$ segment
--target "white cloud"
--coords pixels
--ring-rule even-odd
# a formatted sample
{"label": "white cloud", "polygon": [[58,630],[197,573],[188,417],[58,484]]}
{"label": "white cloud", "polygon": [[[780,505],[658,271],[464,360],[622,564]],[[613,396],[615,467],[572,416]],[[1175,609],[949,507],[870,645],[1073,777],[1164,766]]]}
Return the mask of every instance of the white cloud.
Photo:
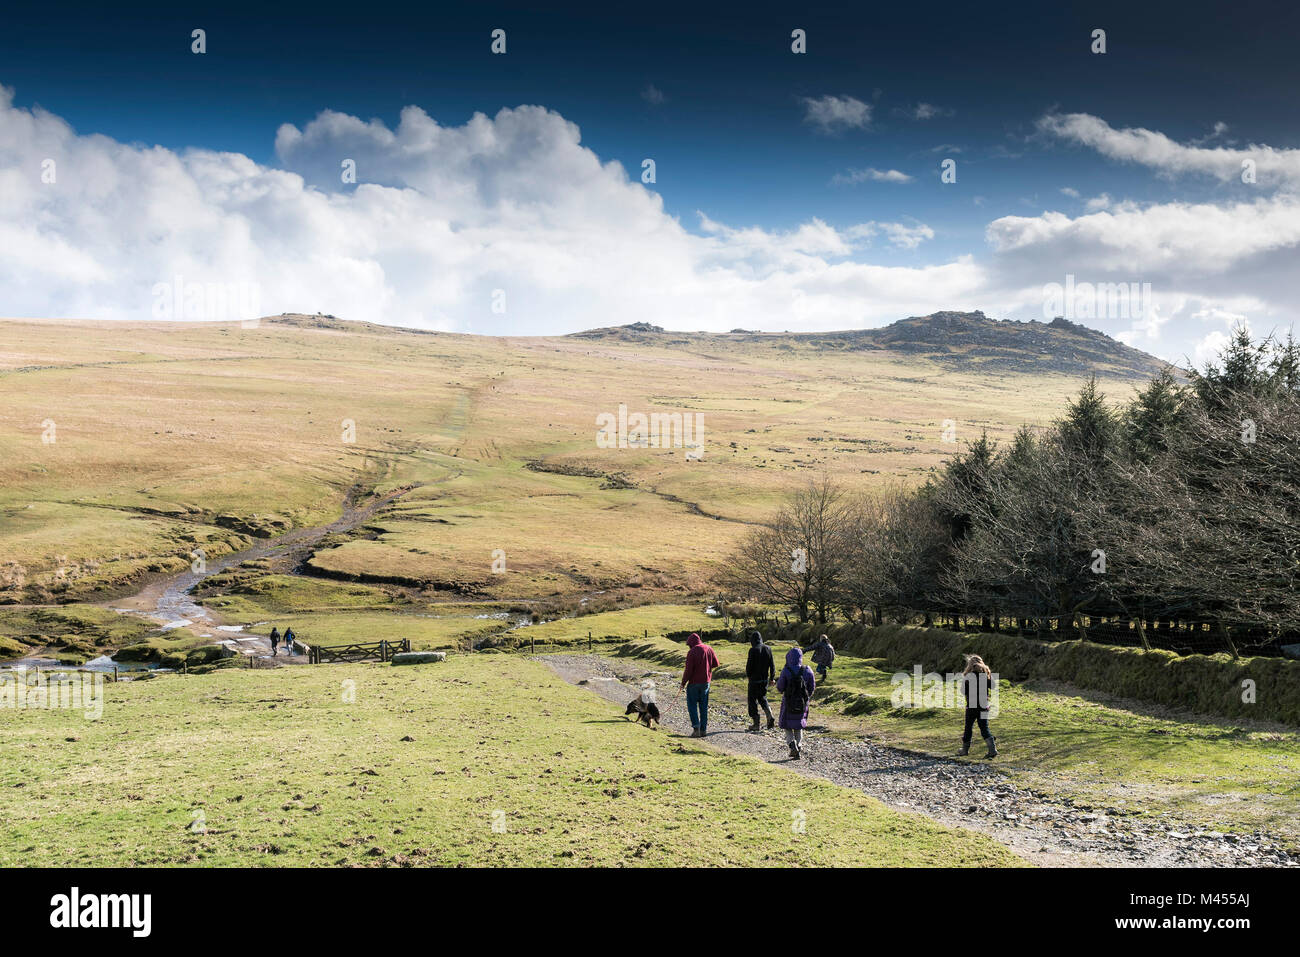
{"label": "white cloud", "polygon": [[955,111],[953,109],[924,102],[919,102],[913,106],[893,111],[898,115],[907,117],[919,121],[924,121],[938,117],[948,117],[954,115]]}
{"label": "white cloud", "polygon": [[[983,309],[990,315],[1041,319],[1043,286],[1072,273],[1082,281],[1149,281],[1154,295],[1153,313],[1136,320],[1099,320],[1092,324],[1175,361],[1205,342],[1206,325],[1244,316],[1258,329],[1285,328],[1297,315],[1293,276],[1300,246],[1300,198],[1284,190],[1231,203],[1108,201],[1079,215],[1002,216],[987,225],[985,247],[915,267],[867,262],[873,243],[913,251],[936,236],[925,223],[869,221],[839,227],[817,217],[783,230],[719,223],[703,212],[688,227],[666,212],[659,194],[582,145],[577,125],[540,106],[522,106],[444,127],[416,106],[404,109],[395,127],[326,110],[302,128],[282,126],[276,136],[276,163],[264,166],[238,153],[139,146],[77,131],[49,112],[14,108],[11,91],[0,87],[0,315],[141,319],[151,315],[154,286],[180,275],[188,282],[255,285],[262,313],[313,311],[397,325],[498,333],[554,333],[642,320],[680,329],[859,327],[943,309]],[[358,184],[341,182],[343,161],[355,161]],[[41,182],[43,160],[56,161],[56,183]],[[505,290],[506,314],[492,313],[493,291]]]}
{"label": "white cloud", "polygon": [[895,169],[881,170],[871,167],[860,169],[850,169],[842,173],[836,173],[830,182],[834,185],[853,185],[865,182],[882,182],[900,184],[908,183],[913,181],[913,177]]}
{"label": "white cloud", "polygon": [[995,255],[988,269],[1008,291],[1006,301],[1024,309],[1041,287],[1030,283],[1061,282],[1067,273],[1082,282],[1149,282],[1152,293],[1151,311],[1137,319],[1094,323],[1129,343],[1175,361],[1207,357],[1224,341],[1218,329],[1206,336],[1205,323],[1253,323],[1256,329],[1285,331],[1299,316],[1292,277],[1300,249],[1300,151],[1256,145],[1241,149],[1206,148],[1200,144],[1224,137],[1228,125],[1216,122],[1210,135],[1187,146],[1161,133],[1143,129],[1117,129],[1089,114],[1047,114],[1037,123],[1041,133],[1094,149],[1103,157],[1142,164],[1164,177],[1191,174],[1209,175],[1225,182],[1239,182],[1242,160],[1254,159],[1259,174],[1249,200],[1146,203],[1101,194],[1085,201],[1085,213],[1074,218],[1053,210],[1034,217],[1002,217],[989,224],[985,235]]}
{"label": "white cloud", "polygon": [[1087,323],[1174,362],[1205,344],[1204,320],[1211,316],[1251,317],[1258,327],[1287,327],[1298,317],[1291,274],[1300,248],[1300,203],[1294,195],[1280,194],[1248,203],[1113,203],[1109,208],[1073,217],[1052,210],[1035,217],[1006,216],[990,222],[985,234],[994,254],[988,268],[992,281],[1006,290],[1005,298],[989,297],[1022,318],[1041,317],[1043,285],[1064,282],[1068,274],[1077,282],[1150,284],[1151,308],[1146,315],[1101,317]]}
{"label": "white cloud", "polygon": [[[1276,149],[1263,145],[1252,145],[1239,149],[1220,147],[1211,148],[1179,144],[1164,134],[1142,128],[1116,129],[1100,118],[1084,113],[1061,114],[1051,113],[1040,118],[1037,124],[1039,132],[1094,149],[1108,158],[1147,166],[1165,175],[1194,173],[1212,176],[1224,182],[1241,181],[1243,162],[1249,160],[1255,162],[1259,185],[1300,184],[1300,149]],[[1227,130],[1224,124],[1216,124],[1215,136]]]}
{"label": "white cloud", "polygon": [[805,122],[826,133],[834,132],[844,129],[865,129],[870,126],[873,107],[851,96],[839,96],[827,95],[816,98],[802,98],[805,109]]}
{"label": "white cloud", "polygon": [[1074,218],[1052,211],[1033,217],[1005,216],[989,224],[986,235],[994,250],[1005,255],[1029,255],[1038,261],[1057,261],[1094,270],[1169,271],[1181,274],[1221,274],[1250,259],[1275,252],[1294,249],[1300,242],[1300,200],[1290,194],[1226,204],[1174,202],[1142,205],[1128,201]]}
{"label": "white cloud", "polygon": [[845,231],[849,235],[867,240],[881,232],[890,244],[897,248],[914,249],[923,242],[934,238],[935,233],[931,227],[922,223],[880,222],[872,221]]}
{"label": "white cloud", "polygon": [[1192,351],[1190,358],[1196,367],[1203,368],[1210,362],[1216,360],[1230,341],[1230,336],[1218,329],[1209,333],[1199,340]]}
{"label": "white cloud", "polygon": [[1249,325],[1248,317],[1243,313],[1235,312],[1218,305],[1211,305],[1197,310],[1192,314],[1192,318],[1205,322],[1216,322],[1231,328],[1238,325]]}
{"label": "white cloud", "polygon": [[664,93],[652,84],[648,84],[641,90],[641,96],[644,101],[652,105],[661,105],[668,100]]}
{"label": "white cloud", "polygon": [[[788,231],[731,227],[703,217],[694,232],[665,212],[660,196],[581,144],[578,127],[541,106],[522,106],[445,128],[415,106],[404,109],[396,128],[327,110],[301,129],[287,124],[276,133],[277,167],[261,165],[240,154],[127,145],[99,135],[79,135],[57,116],[13,107],[11,90],[0,90],[0,315],[141,319],[151,316],[155,285],[172,281],[256,286],[261,312],[314,311],[391,324],[485,332],[550,333],[642,320],[684,328],[826,328],[859,326],[975,300],[985,275],[969,256],[921,268],[874,265],[855,260],[863,237],[814,219]],[[925,226],[880,230],[895,245],[919,242]],[[41,160],[57,159],[57,183],[40,183]],[[345,161],[355,162],[358,184],[343,183],[340,175]],[[506,315],[492,314],[493,291],[505,290]]]}
{"label": "white cloud", "polygon": [[916,248],[921,242],[935,238],[934,230],[924,224],[909,225],[900,223],[886,223],[881,225],[892,244],[905,248],[911,249]]}

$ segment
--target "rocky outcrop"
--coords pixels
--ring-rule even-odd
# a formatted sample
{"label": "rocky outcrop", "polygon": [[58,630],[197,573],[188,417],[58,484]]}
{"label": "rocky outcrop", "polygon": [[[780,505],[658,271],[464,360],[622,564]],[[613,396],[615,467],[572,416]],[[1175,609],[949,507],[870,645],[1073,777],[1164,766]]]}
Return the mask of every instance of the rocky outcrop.
{"label": "rocky outcrop", "polygon": [[992,319],[978,310],[971,312],[944,311],[921,317],[909,317],[879,328],[803,333],[772,333],[736,329],[727,334],[672,332],[642,322],[572,334],[574,338],[709,349],[724,352],[729,343],[755,343],[786,351],[889,352],[928,359],[940,365],[966,371],[1078,374],[1094,374],[1120,378],[1149,378],[1165,366],[1163,361],[1114,339],[1102,332],[1060,317],[1048,322]]}

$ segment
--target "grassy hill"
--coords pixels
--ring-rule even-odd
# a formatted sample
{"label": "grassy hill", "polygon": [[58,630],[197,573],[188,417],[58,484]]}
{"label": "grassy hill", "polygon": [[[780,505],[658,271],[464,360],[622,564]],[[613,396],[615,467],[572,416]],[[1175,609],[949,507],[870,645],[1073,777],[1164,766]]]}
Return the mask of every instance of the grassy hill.
{"label": "grassy hill", "polygon": [[[981,429],[1003,439],[1022,423],[1047,422],[1079,384],[1028,360],[1042,343],[1024,333],[1025,361],[1017,374],[900,346],[886,329],[841,335],[877,339],[870,348],[831,348],[832,337],[637,333],[542,338],[491,338],[404,330],[319,317],[285,316],[255,325],[0,320],[0,602],[44,603],[127,594],[145,577],[185,569],[197,548],[211,559],[287,529],[321,525],[339,517],[347,492],[409,491],[357,532],[327,541],[310,556],[308,568],[320,575],[424,589],[443,598],[555,599],[613,593],[670,598],[706,589],[719,557],[794,484],[824,471],[861,486],[920,482]],[[681,448],[598,448],[597,416],[616,414],[621,403],[633,412],[700,413],[704,428],[700,460],[692,462]],[[1127,353],[1117,349],[1093,356],[1118,397],[1132,389]],[[954,425],[957,443],[942,441],[945,421]],[[494,554],[504,556],[506,573],[493,573]],[[935,319],[930,336],[953,336]],[[1018,333],[1000,331],[1000,349]]]}
{"label": "grassy hill", "polygon": [[[117,608],[149,609],[149,589],[189,569],[198,552],[210,563],[293,530],[316,530],[301,548],[257,554],[202,581],[194,594],[217,620],[261,635],[289,625],[310,644],[407,638],[419,649],[581,649],[590,637],[605,654],[635,638],[647,663],[675,661],[681,647],[661,636],[718,626],[706,612],[718,563],[787,490],[824,471],[858,488],[920,483],[980,431],[1005,440],[1022,424],[1049,422],[1081,383],[1035,357],[1062,335],[1078,341],[1077,360],[1118,400],[1131,392],[1143,363],[1098,333],[951,314],[858,333],[702,335],[635,326],[558,338],[490,338],[419,332],[298,315],[243,325],[0,321],[0,657],[39,652],[73,662],[129,647],[158,663],[194,666],[217,635],[199,626],[167,630]],[[0,746],[19,758],[0,774],[0,863],[560,864],[612,863],[847,864],[1019,863],[993,841],[888,810],[855,792],[626,725],[605,703],[516,654],[480,654],[417,670],[371,666],[232,669],[109,685],[103,721],[87,722],[77,712],[0,709]],[[1294,734],[1152,715],[1053,688],[1008,688],[1007,767],[1016,778],[1090,795],[1092,781],[1120,782],[1163,813],[1224,816],[1227,825],[1283,827],[1293,799],[1270,775],[1295,765]],[[938,754],[951,750],[951,716],[877,708],[890,676],[878,663],[843,661],[825,716],[837,730]],[[683,448],[600,447],[597,417],[631,411],[703,415],[702,455],[692,460]],[[792,809],[807,813],[808,834],[791,835]],[[325,529],[347,512],[364,516],[354,528]],[[492,832],[493,811],[505,812],[506,833]],[[734,670],[738,650],[724,643],[720,652]],[[1004,349],[1022,348],[1009,372]]]}

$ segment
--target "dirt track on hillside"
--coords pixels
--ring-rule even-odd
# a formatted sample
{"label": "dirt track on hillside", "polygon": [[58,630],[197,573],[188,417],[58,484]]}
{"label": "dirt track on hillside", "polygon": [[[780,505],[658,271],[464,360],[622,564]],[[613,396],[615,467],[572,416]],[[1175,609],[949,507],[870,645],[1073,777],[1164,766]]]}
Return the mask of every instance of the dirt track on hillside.
{"label": "dirt track on hillside", "polygon": [[[1041,866],[1216,867],[1300,866],[1300,857],[1291,855],[1268,834],[1226,835],[1204,830],[1182,830],[1161,820],[1136,816],[1119,810],[1056,800],[1018,786],[989,763],[943,759],[822,733],[816,726],[816,698],[801,760],[790,759],[781,729],[750,734],[745,702],[736,689],[715,682],[710,701],[710,732],[703,745],[753,757],[863,792],[897,810],[923,814],[941,823],[988,834],[1031,863]],[[679,673],[646,670],[645,664],[588,654],[536,655],[566,681],[580,685],[621,707],[637,695],[641,681],[648,676],[656,681],[664,732],[686,737],[691,731],[683,697],[677,694]],[[982,742],[976,737],[971,754],[983,753]]]}
{"label": "dirt track on hillside", "polygon": [[133,596],[101,603],[118,611],[128,611],[164,624],[182,622],[196,630],[228,642],[237,653],[267,658],[273,663],[306,663],[306,656],[285,654],[283,647],[277,656],[272,657],[269,639],[263,636],[225,631],[209,611],[193,599],[192,592],[205,579],[240,564],[257,559],[306,556],[326,535],[352,530],[369,520],[381,510],[418,486],[401,488],[386,495],[359,502],[362,489],[358,484],[346,496],[341,517],[326,525],[296,529],[276,537],[260,541],[248,548],[208,562],[201,572],[190,570],[153,581]]}

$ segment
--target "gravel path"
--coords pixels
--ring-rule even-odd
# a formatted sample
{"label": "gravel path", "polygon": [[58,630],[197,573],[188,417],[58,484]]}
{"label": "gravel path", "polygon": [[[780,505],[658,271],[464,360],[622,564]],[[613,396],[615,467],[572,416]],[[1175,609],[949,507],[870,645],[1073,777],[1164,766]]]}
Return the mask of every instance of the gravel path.
{"label": "gravel path", "polygon": [[[1114,866],[1233,867],[1300,866],[1300,857],[1289,854],[1273,837],[1261,832],[1235,836],[1194,829],[1179,830],[1176,825],[1119,810],[1053,798],[1016,785],[988,763],[948,760],[822,733],[813,724],[805,734],[802,760],[790,760],[782,730],[746,732],[750,722],[743,697],[735,690],[715,682],[710,702],[710,733],[703,743],[727,752],[751,756],[863,792],[898,810],[920,813],[942,823],[987,833],[1030,862],[1042,866]],[[646,670],[644,664],[589,654],[536,655],[566,681],[585,687],[621,707],[634,698],[644,677],[655,679],[664,728],[670,733],[691,734],[684,696],[677,695],[678,673]],[[983,748],[976,738],[971,753]]]}

